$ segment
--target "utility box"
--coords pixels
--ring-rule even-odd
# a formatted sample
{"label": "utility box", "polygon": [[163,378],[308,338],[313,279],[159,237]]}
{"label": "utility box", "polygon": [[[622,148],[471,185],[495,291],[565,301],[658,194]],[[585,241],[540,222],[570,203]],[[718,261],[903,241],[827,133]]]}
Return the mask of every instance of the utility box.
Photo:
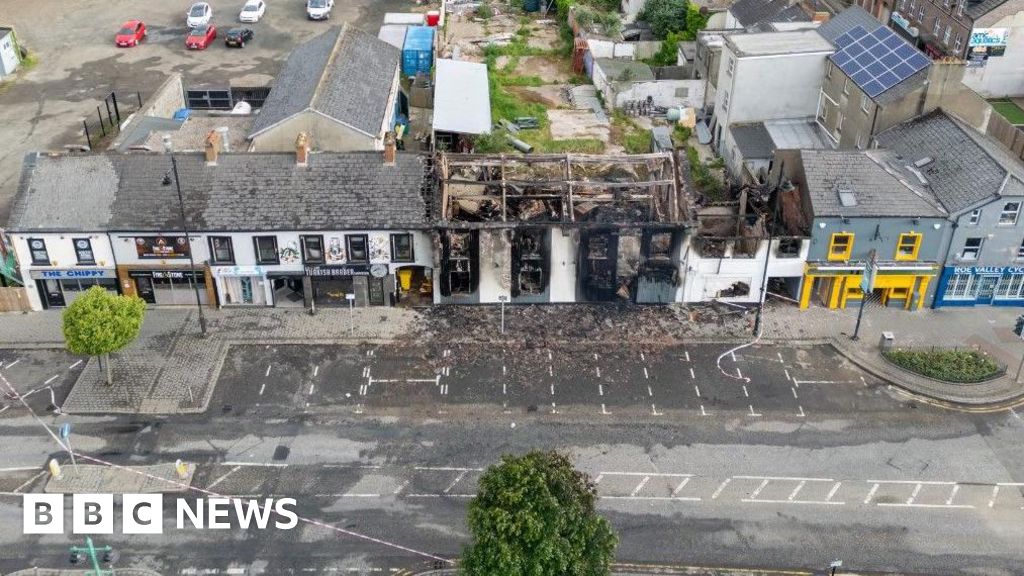
{"label": "utility box", "polygon": [[895,345],[894,333],[889,331],[883,331],[880,338],[879,344],[879,348],[883,351],[890,349]]}

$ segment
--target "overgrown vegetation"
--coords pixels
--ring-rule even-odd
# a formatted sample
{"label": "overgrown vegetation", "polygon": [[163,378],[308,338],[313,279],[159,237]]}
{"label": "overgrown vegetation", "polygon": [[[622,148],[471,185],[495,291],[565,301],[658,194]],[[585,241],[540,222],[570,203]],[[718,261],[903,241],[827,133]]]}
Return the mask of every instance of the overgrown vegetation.
{"label": "overgrown vegetation", "polygon": [[937,349],[919,350],[893,349],[882,352],[884,356],[891,362],[904,369],[927,377],[947,382],[962,383],[975,383],[993,378],[1002,372],[1001,366],[986,354],[973,350]]}
{"label": "overgrown vegetation", "polygon": [[475,12],[477,17],[484,20],[488,20],[494,16],[494,12],[489,3],[483,2],[477,7]]}
{"label": "overgrown vegetation", "polygon": [[665,41],[670,33],[681,34],[681,39],[689,41],[694,40],[698,31],[705,27],[710,15],[702,12],[700,7],[685,0],[649,0],[638,18],[649,23],[656,37]]}
{"label": "overgrown vegetation", "polygon": [[651,131],[638,126],[629,116],[625,115],[622,111],[616,110],[612,118],[611,142],[622,145],[626,152],[632,154],[636,154],[647,153],[651,151],[652,136]]}
{"label": "overgrown vegetation", "polygon": [[672,137],[675,147],[683,147],[689,139],[692,133],[690,128],[678,124],[673,128]]}
{"label": "overgrown vegetation", "polygon": [[643,61],[651,66],[673,66],[677,64],[678,60],[678,43],[683,40],[683,33],[679,32],[669,32],[662,42],[658,52],[650,58]]}
{"label": "overgrown vegetation", "polygon": [[724,187],[721,181],[712,171],[721,168],[723,163],[720,159],[713,162],[701,162],[697,149],[692,146],[687,146],[687,156],[690,167],[691,177],[699,192],[705,195],[712,201],[726,201]]}
{"label": "overgrown vegetation", "polygon": [[595,29],[602,34],[608,36],[613,36],[617,34],[621,31],[621,21],[617,13],[594,9],[583,5],[577,5],[574,17],[577,24],[581,27],[588,29]]}

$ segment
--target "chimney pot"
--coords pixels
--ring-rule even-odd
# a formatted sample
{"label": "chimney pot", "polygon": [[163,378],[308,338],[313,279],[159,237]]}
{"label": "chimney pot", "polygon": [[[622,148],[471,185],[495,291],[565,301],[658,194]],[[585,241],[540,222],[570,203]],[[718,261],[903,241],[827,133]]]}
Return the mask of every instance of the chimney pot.
{"label": "chimney pot", "polygon": [[396,164],[397,148],[396,138],[394,132],[388,131],[384,137],[384,147],[383,156],[384,164],[390,166]]}
{"label": "chimney pot", "polygon": [[297,166],[308,166],[308,160],[310,147],[308,135],[304,132],[300,132],[297,136],[295,143],[296,161]]}
{"label": "chimney pot", "polygon": [[221,148],[221,137],[219,133],[211,129],[205,141],[205,152],[206,164],[210,166],[216,165]]}

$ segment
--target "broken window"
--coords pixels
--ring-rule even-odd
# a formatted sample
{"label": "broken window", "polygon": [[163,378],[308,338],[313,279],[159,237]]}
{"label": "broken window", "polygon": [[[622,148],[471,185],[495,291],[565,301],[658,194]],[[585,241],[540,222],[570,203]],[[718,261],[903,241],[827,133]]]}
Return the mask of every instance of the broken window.
{"label": "broken window", "polygon": [[790,258],[799,257],[801,246],[801,239],[797,238],[780,238],[777,249],[777,257],[784,258]]}
{"label": "broken window", "polygon": [[444,260],[442,264],[442,295],[447,296],[453,294],[469,294],[475,292],[477,281],[478,241],[476,231],[447,231],[443,237],[443,248]]}
{"label": "broken window", "polygon": [[545,229],[522,229],[515,232],[512,250],[512,271],[513,275],[512,296],[518,296],[522,294],[542,294],[546,288],[548,280],[548,257],[547,234]]}
{"label": "broken window", "polygon": [[581,243],[585,250],[584,258],[580,261],[583,267],[582,281],[587,300],[614,300],[618,287],[616,275],[618,254],[617,237],[610,232],[598,232],[585,237]]}
{"label": "broken window", "polygon": [[717,295],[717,297],[726,298],[748,296],[750,292],[750,287],[749,283],[741,281],[736,281],[727,288],[720,291]]}
{"label": "broken window", "polygon": [[648,235],[645,253],[648,259],[661,260],[670,260],[672,256],[673,240],[673,234],[670,230],[663,232],[653,232]]}

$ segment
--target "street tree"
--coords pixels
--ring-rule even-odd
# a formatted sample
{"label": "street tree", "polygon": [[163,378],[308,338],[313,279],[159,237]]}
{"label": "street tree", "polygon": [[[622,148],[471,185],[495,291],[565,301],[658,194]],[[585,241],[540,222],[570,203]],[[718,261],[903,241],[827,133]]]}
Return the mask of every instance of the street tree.
{"label": "street tree", "polygon": [[75,354],[98,357],[105,370],[106,384],[112,386],[112,375],[109,355],[125,347],[137,338],[142,324],[145,311],[145,302],[136,296],[121,296],[112,294],[100,286],[93,286],[69,305],[63,313],[63,332],[68,350]]}
{"label": "street tree", "polygon": [[461,568],[466,576],[607,576],[618,540],[608,522],[595,512],[596,488],[586,475],[576,470],[565,455],[556,452],[534,451],[521,456],[504,456],[500,463],[488,468],[479,481],[479,491],[469,506],[468,521],[472,541],[463,554]]}

